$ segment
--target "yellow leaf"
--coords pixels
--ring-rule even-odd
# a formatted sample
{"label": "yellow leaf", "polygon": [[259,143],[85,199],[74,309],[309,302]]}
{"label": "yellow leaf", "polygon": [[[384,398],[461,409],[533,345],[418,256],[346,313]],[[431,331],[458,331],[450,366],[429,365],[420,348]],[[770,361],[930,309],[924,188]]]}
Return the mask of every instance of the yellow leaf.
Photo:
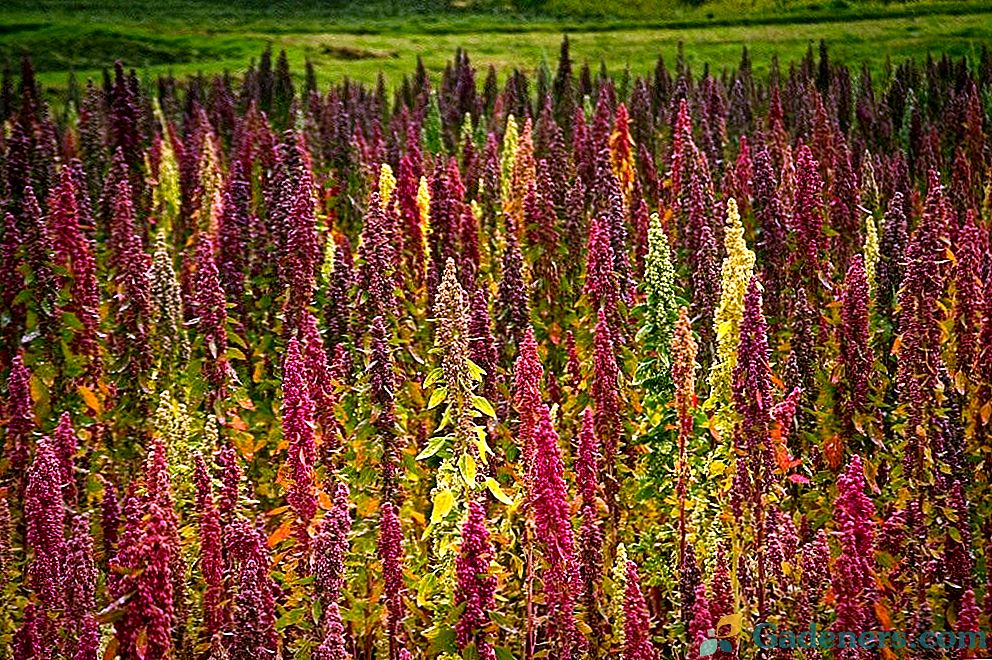
{"label": "yellow leaf", "polygon": [[496,499],[505,504],[510,505],[514,502],[503,492],[499,483],[493,477],[488,477],[484,483]]}
{"label": "yellow leaf", "polygon": [[471,454],[463,453],[459,460],[459,470],[463,479],[467,485],[472,489],[475,485],[477,467],[475,459]]}
{"label": "yellow leaf", "polygon": [[431,524],[436,523],[444,518],[451,510],[454,504],[454,496],[450,490],[445,489],[436,494],[433,501],[433,507],[431,515]]}

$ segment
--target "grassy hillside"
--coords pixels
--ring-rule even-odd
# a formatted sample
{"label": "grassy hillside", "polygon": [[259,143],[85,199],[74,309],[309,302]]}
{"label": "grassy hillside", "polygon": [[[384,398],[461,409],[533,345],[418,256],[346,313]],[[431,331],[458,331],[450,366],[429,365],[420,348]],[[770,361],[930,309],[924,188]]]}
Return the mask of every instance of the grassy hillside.
{"label": "grassy hillside", "polygon": [[635,74],[649,71],[659,54],[671,59],[682,40],[689,63],[728,66],[738,62],[742,44],[753,50],[756,69],[766,68],[773,53],[786,60],[800,56],[812,40],[827,39],[835,56],[882,71],[888,60],[945,52],[957,56],[976,53],[983,43],[992,43],[992,9],[977,3],[922,1],[902,3],[796,0],[626,0],[518,0],[513,3],[490,0],[423,0],[415,3],[334,1],[274,2],[251,0],[235,3],[183,0],[140,0],[126,4],[109,1],[11,0],[0,11],[0,62],[30,53],[46,87],[61,87],[70,70],[85,80],[119,58],[149,74],[239,71],[268,44],[286,50],[297,73],[305,59],[313,61],[323,82],[345,76],[370,82],[382,71],[390,82],[411,69],[419,55],[432,72],[442,68],[457,46],[466,47],[477,64],[532,69],[543,58],[553,61],[563,31],[571,35],[576,59],[598,63],[602,58],[613,71],[628,65]]}

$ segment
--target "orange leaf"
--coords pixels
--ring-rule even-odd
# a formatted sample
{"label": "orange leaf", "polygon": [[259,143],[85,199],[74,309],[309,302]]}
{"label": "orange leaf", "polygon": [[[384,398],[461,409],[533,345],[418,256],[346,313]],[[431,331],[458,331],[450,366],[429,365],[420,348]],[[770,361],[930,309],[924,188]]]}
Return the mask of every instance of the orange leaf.
{"label": "orange leaf", "polygon": [[839,435],[835,434],[829,438],[824,443],[824,454],[828,461],[828,463],[832,469],[837,469],[843,460],[844,446],[843,441]]}
{"label": "orange leaf", "polygon": [[875,602],[874,607],[877,618],[883,629],[887,630],[891,629],[892,622],[887,607],[881,602]]}
{"label": "orange leaf", "polygon": [[112,637],[108,643],[107,647],[103,656],[104,660],[113,660],[117,655],[118,645],[118,641],[116,637]]}
{"label": "orange leaf", "polygon": [[292,532],[292,518],[288,518],[268,537],[268,547],[274,547],[282,541],[290,536]]}
{"label": "orange leaf", "polygon": [[102,404],[91,388],[85,385],[81,385],[77,388],[79,393],[89,407],[96,415],[100,415],[102,412]]}

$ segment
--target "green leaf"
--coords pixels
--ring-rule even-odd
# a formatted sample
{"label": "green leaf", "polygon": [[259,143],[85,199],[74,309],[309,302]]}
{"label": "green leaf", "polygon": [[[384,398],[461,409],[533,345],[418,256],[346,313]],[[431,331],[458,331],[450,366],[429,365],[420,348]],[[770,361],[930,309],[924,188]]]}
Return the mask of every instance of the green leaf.
{"label": "green leaf", "polygon": [[482,376],[487,372],[480,367],[471,360],[466,360],[466,368],[468,369],[470,377],[472,380],[477,382],[482,380]]}
{"label": "green leaf", "polygon": [[61,318],[64,325],[74,330],[83,330],[83,325],[76,315],[71,312],[63,312]]}
{"label": "green leaf", "polygon": [[226,355],[228,359],[234,359],[245,360],[247,359],[243,352],[239,349],[233,346],[228,346],[227,349]]}
{"label": "green leaf", "polygon": [[494,409],[490,402],[485,398],[481,396],[473,396],[472,401],[473,407],[491,418],[496,419],[496,414]]}
{"label": "green leaf", "polygon": [[430,388],[443,374],[443,370],[439,367],[430,371],[424,380],[422,385],[423,389]]}
{"label": "green leaf", "polygon": [[448,391],[446,387],[440,387],[432,392],[428,405],[428,409],[432,409],[436,407],[446,399]]}
{"label": "green leaf", "polygon": [[503,492],[499,483],[493,477],[488,477],[485,482],[485,484],[494,497],[501,502],[508,505],[512,505],[513,501]]}
{"label": "green leaf", "polygon": [[494,649],[497,660],[515,660],[513,655],[511,651],[504,647],[495,647]]}
{"label": "green leaf", "polygon": [[475,486],[475,482],[477,469],[476,462],[473,456],[468,453],[463,453],[459,460],[459,470],[463,479],[467,485],[471,488]]}
{"label": "green leaf", "polygon": [[432,438],[426,447],[416,456],[416,460],[423,460],[431,457],[438,453],[445,445],[447,440],[447,436],[437,436]]}

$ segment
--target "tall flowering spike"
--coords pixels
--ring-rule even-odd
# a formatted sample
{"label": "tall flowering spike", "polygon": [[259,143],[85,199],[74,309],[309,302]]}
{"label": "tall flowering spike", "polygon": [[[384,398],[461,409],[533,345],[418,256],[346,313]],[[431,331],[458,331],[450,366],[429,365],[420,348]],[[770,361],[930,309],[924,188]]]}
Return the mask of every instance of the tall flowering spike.
{"label": "tall flowering spike", "polygon": [[303,343],[302,347],[308,390],[315,407],[315,419],[321,428],[322,444],[326,450],[338,447],[340,431],[334,412],[337,400],[334,390],[328,356],[315,315],[306,309],[301,315],[300,339]]}
{"label": "tall flowering spike", "polygon": [[393,193],[397,185],[397,181],[393,173],[392,169],[388,163],[382,163],[380,169],[378,182],[380,199],[380,203],[383,209],[388,208],[391,202]]}
{"label": "tall flowering spike", "polygon": [[437,343],[442,353],[441,366],[450,401],[455,402],[459,416],[458,421],[462,422],[462,414],[468,404],[467,399],[474,385],[468,368],[469,350],[469,327],[468,307],[464,291],[458,280],[455,265],[453,259],[448,259],[443,278],[436,295],[435,312],[438,322],[436,333]]}
{"label": "tall flowering spike", "polygon": [[875,213],[880,211],[881,199],[881,195],[879,187],[879,180],[876,174],[875,163],[871,153],[866,150],[861,161],[861,171],[859,176],[860,184],[860,191],[859,195],[860,205],[870,213]]}
{"label": "tall flowering spike", "polygon": [[913,478],[920,478],[926,453],[917,429],[923,425],[925,438],[933,436],[926,418],[932,405],[932,393],[938,386],[938,375],[943,368],[941,344],[941,300],[946,285],[947,261],[947,205],[937,173],[932,171],[929,189],[923,215],[905,252],[906,270],[899,296],[899,329],[902,333],[902,342],[899,349],[897,380],[900,402],[906,405],[908,418],[906,427],[908,446],[905,453],[907,472]]}
{"label": "tall flowering spike", "polygon": [[945,539],[944,558],[947,568],[948,578],[950,582],[963,588],[970,588],[972,584],[972,569],[974,562],[971,552],[971,529],[969,505],[960,480],[954,479],[947,501],[948,508],[954,511],[957,518],[955,522],[948,524],[956,530],[956,538],[949,533]]}
{"label": "tall flowering spike", "polygon": [[613,131],[609,138],[609,144],[612,168],[624,195],[628,200],[632,189],[636,174],[634,164],[633,150],[634,142],[630,133],[629,120],[629,115],[625,104],[621,103],[617,107]]}
{"label": "tall flowering spike", "polygon": [[617,305],[620,298],[620,287],[614,268],[614,253],[611,241],[609,222],[605,216],[595,214],[590,222],[584,291],[594,309],[605,308],[612,318],[617,312]]}
{"label": "tall flowering spike", "polygon": [[758,245],[765,268],[763,272],[772,290],[778,290],[773,284],[782,279],[785,260],[788,255],[788,219],[781,198],[774,166],[768,149],[763,145],[756,150],[754,158],[753,201],[755,218],[760,229],[761,240]]}
{"label": "tall flowering spike", "polygon": [[161,529],[155,530],[154,535],[162,535],[168,547],[165,555],[168,559],[173,606],[172,615],[176,621],[185,621],[185,596],[187,567],[183,556],[179,522],[174,502],[168,457],[168,449],[164,434],[154,438],[145,461],[144,472],[145,499],[157,504],[158,512],[161,517]]}
{"label": "tall flowering spike", "polygon": [[314,541],[314,551],[311,561],[317,591],[320,595],[323,607],[322,640],[314,656],[319,660],[344,660],[349,657],[346,649],[343,625],[338,605],[345,582],[345,560],[348,549],[348,536],[352,525],[349,509],[349,492],[346,484],[338,483],[335,489],[332,508],[323,516]]}
{"label": "tall flowering spike", "polygon": [[287,445],[287,462],[291,484],[286,498],[297,516],[297,539],[305,547],[309,544],[308,527],[316,512],[317,504],[313,479],[313,464],[316,459],[316,450],[313,431],[314,419],[314,406],[307,383],[304,363],[299,343],[295,337],[289,341],[283,367],[283,399],[280,418]]}
{"label": "tall flowering spike", "polygon": [[[957,232],[956,243],[953,249],[955,257],[952,274],[954,287],[954,336],[956,341],[954,357],[954,365],[958,373],[966,373],[970,372],[977,350],[982,323],[981,310],[984,305],[984,293],[981,278],[982,248],[982,234],[976,222],[975,210],[969,209],[967,213],[964,226]],[[992,323],[986,316],[985,324]]]}
{"label": "tall flowering spike", "polygon": [[847,145],[842,136],[838,135],[833,161],[833,167],[830,179],[829,200],[829,213],[830,227],[837,235],[833,252],[838,267],[843,268],[847,263],[849,256],[859,245],[859,235],[857,182],[851,164],[851,160]]}
{"label": "tall flowering spike", "polygon": [[518,126],[515,117],[511,114],[507,117],[505,131],[503,136],[502,149],[500,160],[500,197],[504,204],[504,208],[513,195],[512,186],[512,178],[517,151],[519,136]]}
{"label": "tall flowering spike", "polygon": [[696,405],[695,384],[697,366],[696,359],[698,348],[693,336],[688,310],[681,306],[672,347],[672,377],[676,412],[678,417],[678,458],[676,466],[677,496],[679,503],[679,562],[684,565],[686,550],[686,520],[685,505],[690,476],[687,458],[687,446],[693,435],[694,425],[693,411]]}
{"label": "tall flowering spike", "polygon": [[359,248],[359,257],[361,261],[358,276],[360,296],[364,297],[363,308],[366,320],[382,315],[391,316],[394,312],[395,303],[393,289],[394,282],[392,273],[393,257],[392,237],[387,216],[382,207],[379,194],[374,191],[369,200]]}
{"label": "tall flowering spike", "polygon": [[216,463],[218,467],[220,480],[222,484],[219,492],[218,503],[218,508],[222,523],[226,529],[236,513],[239,497],[239,490],[241,483],[242,473],[234,447],[229,444],[224,444],[216,454]]}
{"label": "tall flowering spike", "polygon": [[52,267],[51,258],[53,254],[53,238],[51,234],[49,223],[45,217],[31,186],[25,187],[21,207],[21,234],[24,239],[25,261],[29,269],[28,282],[33,293],[41,323],[47,333],[54,331],[52,325],[57,319],[57,300],[59,281]]}
{"label": "tall flowering spike", "polygon": [[874,568],[875,524],[872,519],[875,511],[873,503],[864,492],[866,484],[860,455],[854,454],[846,471],[837,478],[837,496],[834,506],[834,519],[840,538],[841,553],[835,560],[831,577],[831,584],[835,599],[836,618],[833,628],[838,631],[862,630],[873,621],[874,591]]}
{"label": "tall flowering spike", "polygon": [[575,547],[566,487],[564,480],[564,467],[558,435],[553,426],[547,406],[540,402],[534,433],[533,468],[529,488],[528,500],[532,506],[536,537],[539,541],[546,565],[543,578],[549,622],[548,637],[552,640],[553,656],[569,659],[580,643],[574,619],[574,598],[573,587],[576,570]]}
{"label": "tall flowering spike", "polygon": [[624,637],[623,656],[625,660],[655,660],[655,653],[650,640],[650,620],[645,600],[640,587],[640,580],[636,564],[632,561],[628,561],[626,568],[626,587],[624,605]]}
{"label": "tall flowering spike", "polygon": [[251,187],[241,161],[235,160],[231,165],[230,175],[222,195],[223,211],[220,220],[217,260],[225,293],[228,298],[240,306],[245,293],[245,277],[250,255],[248,251],[252,241],[250,213]]}
{"label": "tall flowering spike", "polygon": [[496,576],[492,575],[490,566],[493,556],[493,550],[485,523],[485,508],[477,501],[472,501],[468,508],[468,516],[462,527],[460,553],[456,561],[457,583],[455,590],[455,606],[465,605],[455,628],[457,645],[461,651],[470,645],[474,646],[480,658],[495,659],[495,654],[487,640],[484,628],[488,626],[490,621],[489,613],[495,609]]}
{"label": "tall flowering spike", "polygon": [[[67,166],[62,168],[59,185],[53,190],[49,205],[50,215],[49,220],[54,246],[54,263],[68,271],[72,278],[71,289],[72,301],[68,310],[73,312],[82,326],[80,332],[73,342],[77,350],[95,360],[99,359],[98,335],[100,320],[100,296],[97,278],[96,264],[90,239],[85,235],[78,200],[89,194],[77,188],[71,167]],[[98,373],[98,367],[92,373]]]}
{"label": "tall flowering spike", "polygon": [[627,585],[627,569],[628,557],[624,543],[618,543],[614,563],[610,573],[613,589],[609,610],[609,614],[611,622],[613,645],[619,648],[625,648],[625,608]]}
{"label": "tall flowering spike", "polygon": [[90,520],[88,515],[80,514],[73,518],[66,556],[65,611],[74,626],[82,627],[83,620],[95,613],[95,597],[98,575],[94,557],[93,539],[90,530]]}
{"label": "tall flowering spike", "polygon": [[596,433],[603,446],[603,460],[605,473],[607,502],[614,511],[617,504],[615,499],[619,485],[615,479],[617,453],[622,431],[620,412],[619,372],[614,344],[609,323],[604,310],[600,309],[598,313],[598,321],[595,328],[594,351],[594,374],[591,395],[595,403],[595,421]]}
{"label": "tall flowering spike", "polygon": [[850,425],[855,415],[865,410],[868,402],[869,381],[872,373],[873,354],[869,342],[869,302],[868,282],[861,254],[857,255],[852,260],[847,272],[841,296],[841,326],[837,329],[840,348],[839,362],[844,372],[840,380],[841,400],[846,424]]}
{"label": "tall flowering spike", "polygon": [[316,228],[315,206],[312,180],[308,168],[304,165],[300,167],[304,172],[294,193],[286,220],[288,226],[285,246],[281,261],[286,274],[286,283],[289,289],[289,295],[287,299],[287,318],[290,326],[295,327],[300,315],[312,302],[316,281],[316,272],[319,260],[318,243]]}
{"label": "tall flowering spike", "polygon": [[3,346],[5,354],[9,349],[7,345],[13,345],[13,336],[19,336],[23,329],[25,321],[25,309],[23,305],[15,305],[15,300],[24,288],[24,276],[22,272],[22,266],[21,247],[23,239],[14,216],[6,212],[0,213],[2,234],[0,238],[0,280],[6,283],[0,294],[0,302],[5,310],[10,310],[11,320],[11,327],[8,331],[10,337],[6,338]]}
{"label": "tall flowering spike", "polygon": [[36,426],[34,414],[34,405],[31,397],[30,384],[31,374],[24,364],[22,354],[19,352],[14,355],[7,383],[7,394],[4,409],[6,424],[6,452],[10,457],[10,468],[16,476],[22,474],[28,463],[30,449],[30,437]]}
{"label": "tall flowering spike", "polygon": [[506,241],[501,262],[501,274],[496,302],[498,334],[506,347],[520,342],[524,333],[530,325],[530,309],[524,260],[520,248],[515,228],[510,226],[506,234]]}
{"label": "tall flowering spike", "polygon": [[803,545],[800,555],[799,564],[804,587],[799,607],[799,619],[804,627],[812,621],[819,603],[829,584],[830,548],[828,544],[826,532],[820,529],[812,540]]}
{"label": "tall flowering spike", "polygon": [[376,317],[372,325],[370,336],[370,362],[368,368],[371,401],[374,405],[372,413],[372,423],[382,438],[382,452],[383,488],[386,496],[390,498],[395,490],[399,467],[399,449],[397,445],[394,393],[396,377],[393,370],[392,349],[390,345],[390,335],[381,317]]}
{"label": "tall flowering spike", "polygon": [[483,376],[482,393],[487,399],[494,400],[499,376],[497,370],[499,355],[496,342],[492,328],[492,321],[489,310],[487,291],[484,286],[477,286],[472,296],[469,323],[469,341],[470,359],[485,372]]}
{"label": "tall flowering spike", "polygon": [[868,285],[868,293],[870,298],[874,301],[877,295],[877,282],[878,284],[877,272],[880,256],[880,250],[878,233],[875,220],[873,216],[867,215],[865,219],[865,239],[862,252],[862,256]]}
{"label": "tall flowering spike", "polygon": [[378,554],[383,566],[383,580],[387,614],[387,629],[390,660],[400,660],[405,638],[402,623],[405,613],[403,598],[404,584],[402,572],[403,559],[402,532],[397,507],[388,501],[380,506],[378,542]]}
{"label": "tall flowering spike", "polygon": [[10,510],[7,498],[2,498],[0,501],[0,591],[5,589],[11,577],[12,571],[12,554],[11,549],[12,539],[11,535],[12,531]]}
{"label": "tall flowering spike", "polygon": [[711,608],[706,596],[706,589],[705,584],[701,583],[695,586],[695,595],[688,636],[689,650],[687,656],[688,660],[699,660],[699,652],[702,642],[711,637],[710,632],[713,628],[715,623],[712,617]]}
{"label": "tall flowering spike", "polygon": [[597,607],[603,570],[603,531],[599,519],[597,494],[599,489],[598,477],[600,456],[592,411],[588,408],[584,411],[579,440],[578,456],[575,469],[578,486],[581,497],[580,507],[581,519],[579,546],[579,573],[583,588],[583,598],[588,618],[596,616]]}
{"label": "tall flowering spike", "polygon": [[744,312],[745,294],[752,279],[756,255],[747,247],[744,237],[744,230],[735,200],[727,200],[727,222],[724,241],[727,254],[723,262],[721,277],[722,281],[720,301],[713,320],[713,327],[717,342],[717,352],[709,375],[710,399],[714,404],[725,405],[731,401],[731,383],[738,359],[738,346],[740,342],[740,329]]}
{"label": "tall flowering spike", "polygon": [[47,609],[61,609],[63,601],[62,581],[65,569],[64,502],[62,494],[63,470],[57,451],[50,439],[46,437],[39,441],[35,456],[27,474],[27,484],[24,497],[24,514],[26,521],[26,544],[32,555],[28,570],[28,574],[31,586]]}
{"label": "tall flowering spike", "polygon": [[119,320],[118,333],[114,341],[117,355],[127,355],[131,360],[130,369],[133,376],[145,370],[151,365],[153,357],[148,339],[150,318],[152,314],[151,285],[149,274],[150,257],[144,252],[141,236],[135,225],[135,216],[131,198],[130,186],[126,180],[121,180],[118,185],[113,204],[113,222],[110,239],[111,251],[111,261],[117,293],[114,298],[114,309]]}
{"label": "tall flowering spike", "polygon": [[904,210],[903,193],[897,192],[891,199],[884,216],[877,275],[877,306],[888,314],[893,300],[902,281],[904,266],[904,251],[908,242],[907,219]]}
{"label": "tall flowering spike", "polygon": [[229,620],[229,613],[225,605],[227,600],[224,581],[224,561],[222,553],[223,544],[219,513],[216,505],[212,482],[202,455],[196,454],[194,479],[196,487],[196,501],[199,519],[200,569],[205,585],[203,596],[203,618],[206,635],[208,639],[223,631]]}
{"label": "tall flowering spike", "polygon": [[270,561],[264,535],[261,529],[245,520],[240,520],[233,525],[229,532],[230,553],[235,591],[233,621],[227,650],[230,660],[257,660],[277,657],[278,639],[275,627],[275,584],[269,574]]}
{"label": "tall flowering spike", "polygon": [[520,421],[517,436],[523,444],[523,458],[527,477],[532,477],[535,434],[543,403],[540,388],[544,372],[537,353],[537,346],[532,328],[528,327],[519,347],[514,369],[513,404],[518,413]]}
{"label": "tall flowering spike", "polygon": [[796,162],[797,180],[794,204],[793,225],[795,231],[801,266],[800,271],[809,284],[815,281],[820,268],[819,254],[823,241],[822,231],[823,221],[822,180],[819,166],[808,145],[803,144],[799,149]]}
{"label": "tall flowering spike", "polygon": [[344,234],[336,233],[327,239],[329,243],[334,243],[333,252],[333,266],[329,274],[325,296],[327,301],[323,316],[328,345],[333,345],[349,337],[351,330],[353,306],[351,289],[355,280],[354,265],[351,245]]}
{"label": "tall flowering spike", "polygon": [[427,258],[431,253],[426,239],[430,232],[431,220],[431,193],[426,176],[420,176],[416,193],[416,218],[417,226],[415,236],[419,235],[419,242],[414,240],[414,247],[419,243],[421,250],[414,253],[414,263],[419,282],[426,278]]}
{"label": "tall flowering spike", "polygon": [[183,370],[190,356],[189,340],[184,325],[181,289],[173,264],[172,256],[167,245],[165,235],[161,232],[156,235],[150,278],[152,303],[150,322],[151,339],[159,369],[166,373]]}
{"label": "tall flowering spike", "polygon": [[715,561],[715,565],[710,586],[710,596],[709,603],[711,611],[711,621],[716,623],[722,616],[733,613],[734,601],[734,596],[729,567],[729,562],[726,556],[725,544],[722,542],[718,544]]}
{"label": "tall flowering spike", "polygon": [[224,396],[230,369],[227,359],[227,335],[226,330],[227,320],[225,295],[220,280],[215,257],[214,241],[211,235],[202,233],[197,237],[196,250],[196,269],[194,281],[194,301],[197,318],[198,334],[203,338],[206,357],[203,368],[206,379],[213,389],[214,395],[219,398]]}
{"label": "tall flowering spike", "polygon": [[75,645],[75,651],[71,660],[96,660],[100,657],[99,653],[101,644],[100,626],[96,618],[92,615],[88,615],[81,620],[80,628],[81,628],[78,639]]}
{"label": "tall flowering spike", "polygon": [[[518,230],[524,226],[523,205],[528,183],[535,180],[536,174],[536,166],[532,136],[532,119],[527,116],[522,130],[516,143],[516,148],[513,160],[510,181],[510,195],[503,198],[504,211],[508,217],[512,218]],[[504,139],[504,151],[507,147],[507,143]]]}
{"label": "tall flowering spike", "polygon": [[345,583],[345,560],[348,550],[348,538],[352,525],[348,486],[339,482],[334,488],[332,508],[326,512],[319,524],[314,541],[313,554],[311,558],[315,583],[317,590],[325,604],[336,601],[341,597]]}
{"label": "tall flowering spike", "polygon": [[72,425],[70,414],[66,410],[60,417],[58,425],[53,433],[54,447],[61,466],[61,481],[60,485],[63,491],[67,504],[74,506],[76,502],[77,496],[74,475],[74,459],[78,446],[78,437]]}
{"label": "tall flowering spike", "polygon": [[671,259],[671,247],[665,230],[657,213],[651,215],[648,233],[648,250],[645,262],[643,287],[646,297],[647,317],[652,329],[659,355],[667,356],[671,346],[673,329],[677,311],[675,280],[676,275]]}
{"label": "tall flowering spike", "polygon": [[692,139],[692,127],[686,98],[681,98],[673,128],[673,141],[671,153],[671,162],[670,177],[672,181],[672,200],[681,200],[682,187],[689,182],[683,181],[683,173],[690,158],[693,150]]}
{"label": "tall flowering spike", "polygon": [[745,296],[743,316],[740,325],[740,337],[737,362],[733,371],[733,400],[736,412],[740,415],[742,437],[750,453],[749,459],[768,464],[768,441],[770,429],[772,404],[768,338],[762,306],[761,288],[757,277],[752,277]]}
{"label": "tall flowering spike", "polygon": [[[609,192],[605,213],[600,219],[605,225],[612,246],[613,266],[620,298],[629,306],[632,301],[631,297],[633,282],[629,261],[628,248],[627,218],[628,214],[627,207],[614,176],[610,175],[607,177]],[[616,329],[620,329],[619,322]]]}
{"label": "tall flowering spike", "polygon": [[[980,610],[976,603],[975,593],[972,589],[968,589],[962,596],[955,628],[958,633],[977,633],[980,629]],[[975,649],[967,648],[961,651],[958,657],[965,659],[978,657]]]}
{"label": "tall flowering spike", "polygon": [[[172,649],[172,629],[176,621],[173,597],[173,576],[171,569],[173,561],[170,526],[166,513],[155,499],[141,505],[132,497],[133,504],[128,512],[130,532],[122,542],[122,548],[110,568],[123,574],[115,591],[121,595],[135,594],[127,603],[124,615],[115,623],[118,646],[121,656],[136,657],[140,638],[146,640],[144,657],[159,660],[169,657]],[[144,516],[137,510],[140,505],[147,512]]]}

